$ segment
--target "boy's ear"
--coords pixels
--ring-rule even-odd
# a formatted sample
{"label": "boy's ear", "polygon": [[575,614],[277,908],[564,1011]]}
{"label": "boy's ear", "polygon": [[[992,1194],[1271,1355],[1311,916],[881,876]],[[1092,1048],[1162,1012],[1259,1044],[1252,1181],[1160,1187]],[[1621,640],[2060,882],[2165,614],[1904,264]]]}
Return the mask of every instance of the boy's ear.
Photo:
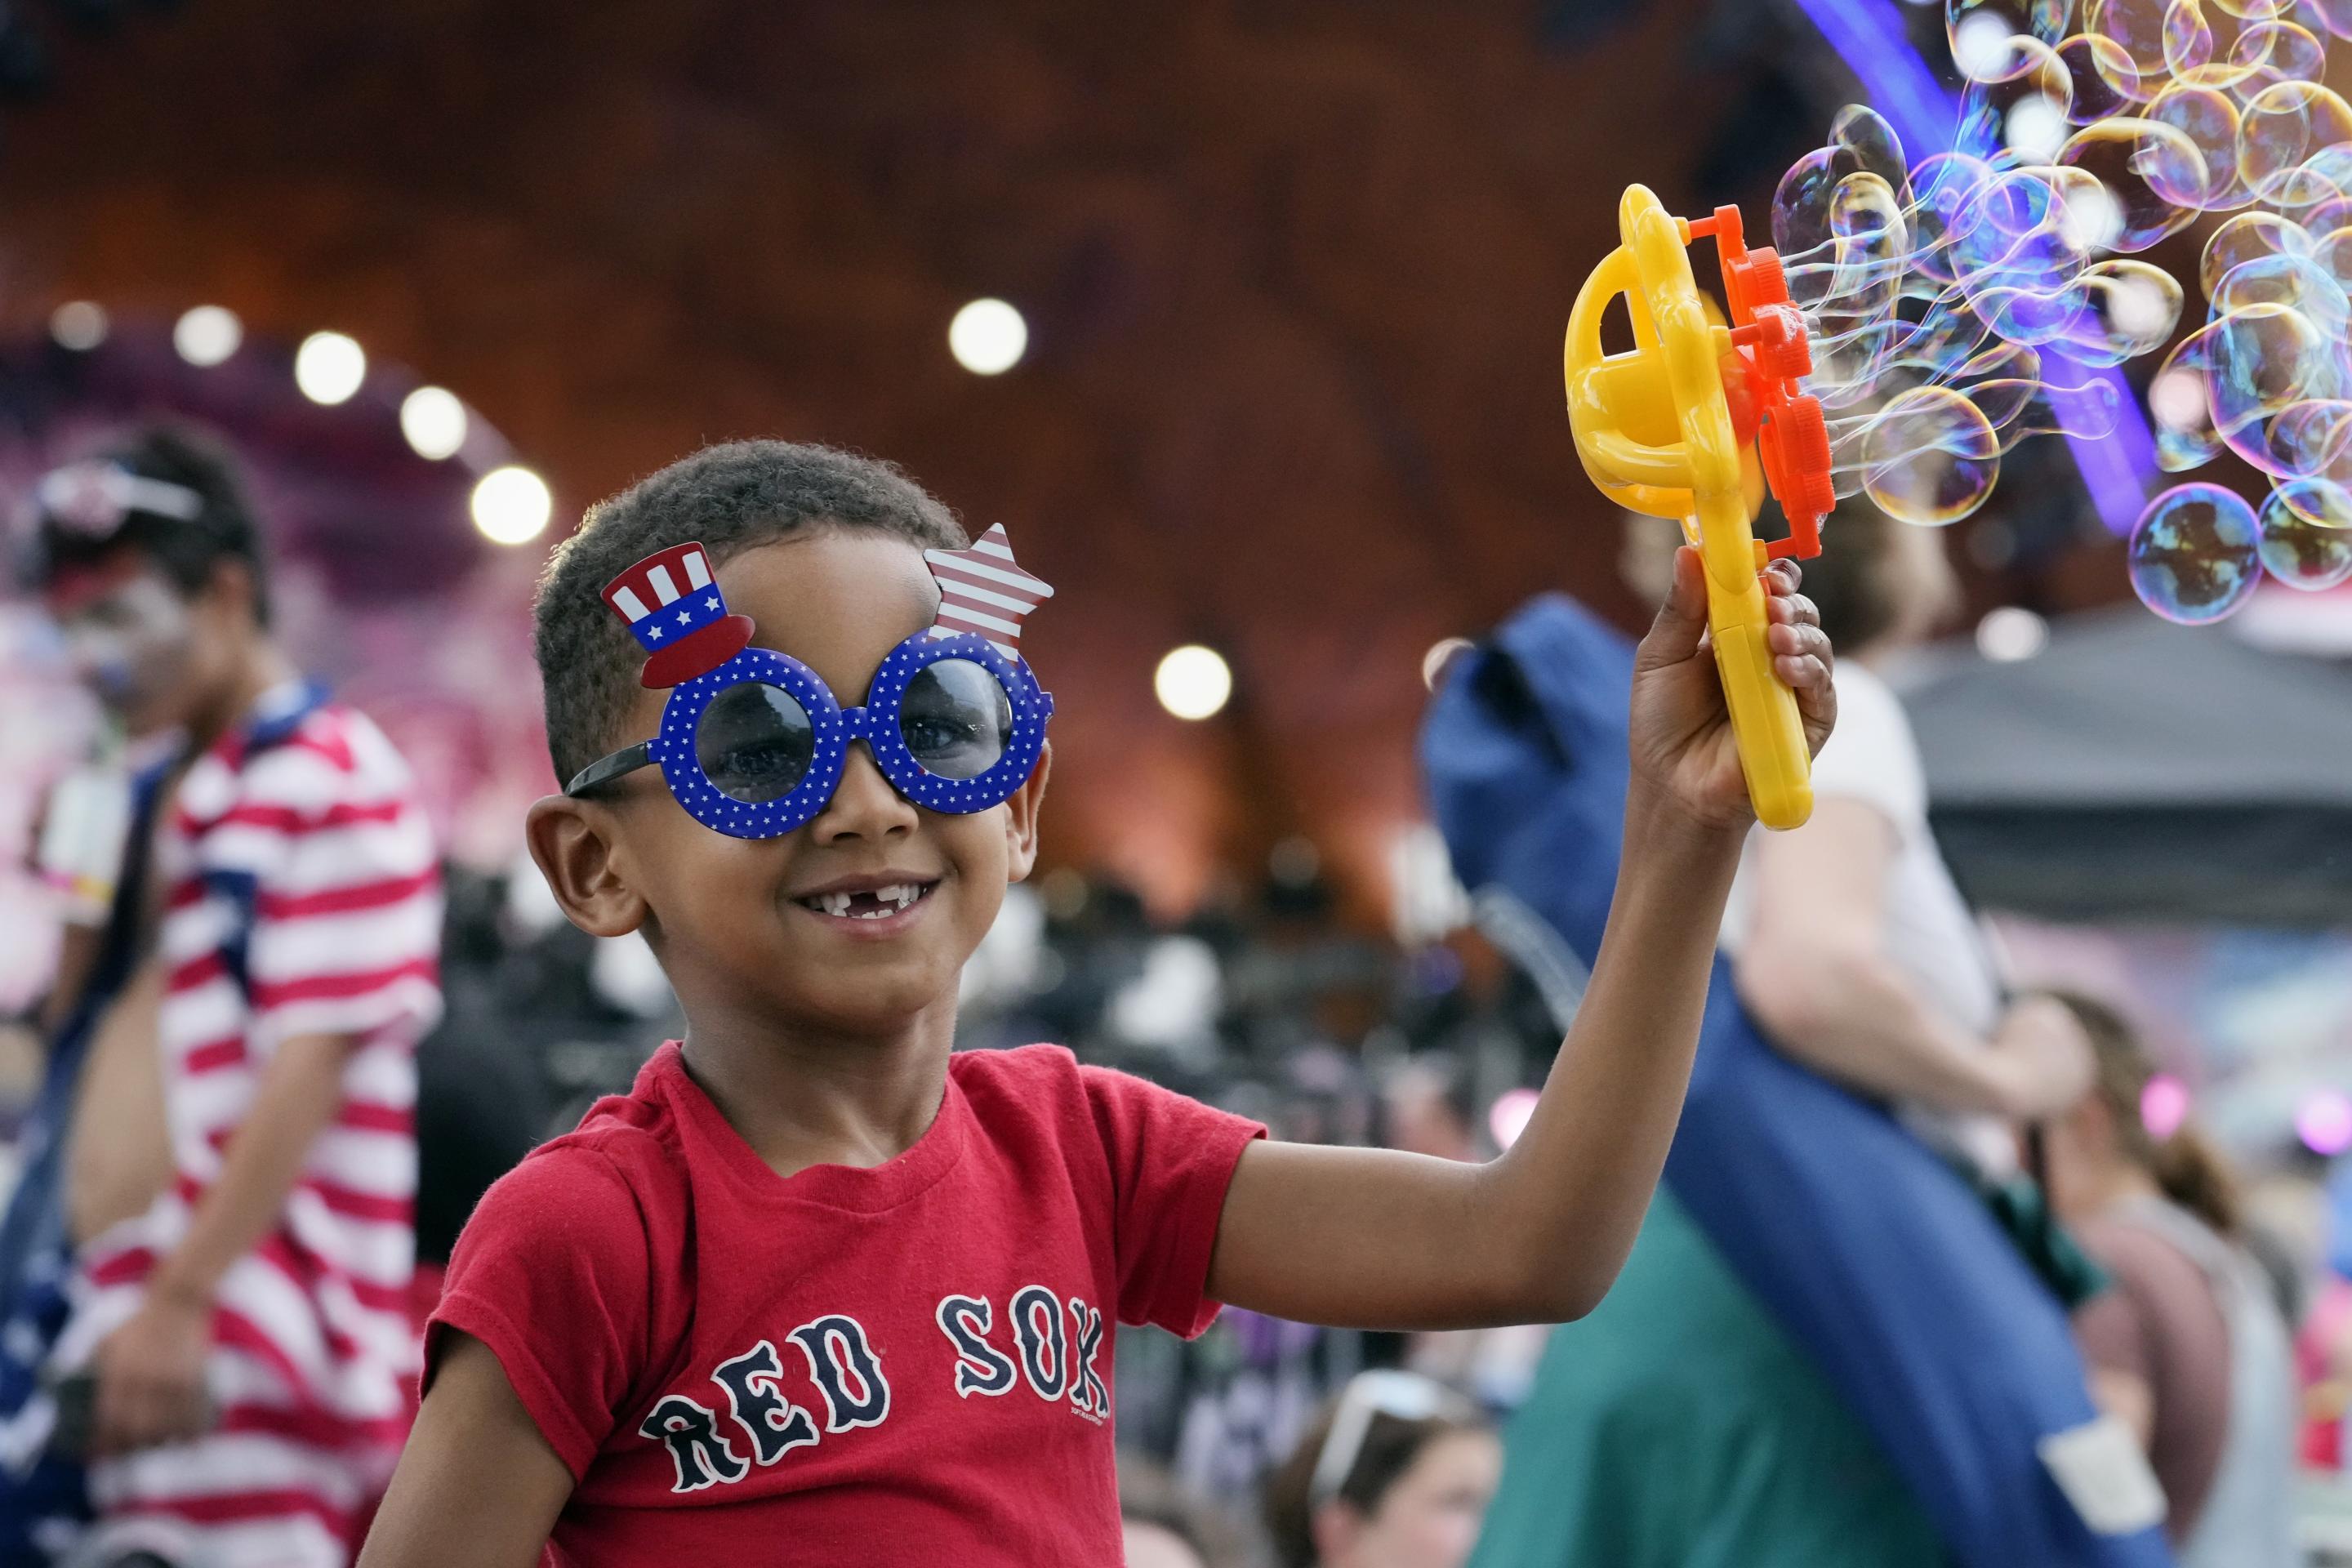
{"label": "boy's ear", "polygon": [[1363,1515],[1351,1501],[1334,1498],[1315,1508],[1309,1518],[1309,1528],[1319,1561],[1331,1562],[1349,1554],[1362,1533],[1365,1522]]}
{"label": "boy's ear", "polygon": [[617,937],[638,930],[649,913],[644,897],[631,887],[618,849],[612,813],[606,806],[552,795],[532,803],[526,818],[526,840],[532,858],[566,917],[579,929],[597,937]]}
{"label": "boy's ear", "polygon": [[1027,781],[1007,800],[1006,826],[1009,881],[1024,880],[1034,867],[1039,818],[1052,759],[1051,741],[1045,742],[1037,763]]}

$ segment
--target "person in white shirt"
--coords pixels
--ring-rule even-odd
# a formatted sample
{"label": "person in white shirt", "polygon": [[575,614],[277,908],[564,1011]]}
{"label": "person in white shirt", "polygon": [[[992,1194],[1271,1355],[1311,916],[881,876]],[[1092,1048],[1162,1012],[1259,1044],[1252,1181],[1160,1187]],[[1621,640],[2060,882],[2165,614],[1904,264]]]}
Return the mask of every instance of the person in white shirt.
{"label": "person in white shirt", "polygon": [[1932,636],[1959,605],[1941,531],[1911,527],[1850,501],[1841,506],[1823,556],[1806,564],[1805,586],[1843,654],[1835,676],[1841,722],[1813,764],[1814,811],[1804,827],[1751,837],[1726,916],[1723,944],[1734,956],[1735,984],[1752,1016],[1781,1052],[1861,1093],[1894,1104],[1921,1137],[1994,1179],[2014,1173],[2016,1159],[2009,1124],[2036,1121],[2074,1104],[2091,1084],[2094,1060],[2080,1025],[2061,1005],[2043,997],[2005,1005],[1990,951],[1945,866],[1929,826],[1921,755],[1897,697],[1879,672],[1890,658]]}

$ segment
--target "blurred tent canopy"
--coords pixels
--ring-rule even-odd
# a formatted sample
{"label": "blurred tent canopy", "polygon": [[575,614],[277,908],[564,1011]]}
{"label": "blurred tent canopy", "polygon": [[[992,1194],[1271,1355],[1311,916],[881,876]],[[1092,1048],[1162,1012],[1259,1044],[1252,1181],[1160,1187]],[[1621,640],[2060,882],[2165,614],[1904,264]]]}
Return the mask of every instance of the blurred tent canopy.
{"label": "blurred tent canopy", "polygon": [[1978,905],[2062,920],[2160,920],[2305,926],[2352,924],[2352,662],[2263,650],[2223,627],[2185,627],[2159,620],[2135,605],[2063,618],[2039,657],[2009,664],[1958,654],[1925,668],[1905,694],[1925,756],[1935,828],[1958,878]]}

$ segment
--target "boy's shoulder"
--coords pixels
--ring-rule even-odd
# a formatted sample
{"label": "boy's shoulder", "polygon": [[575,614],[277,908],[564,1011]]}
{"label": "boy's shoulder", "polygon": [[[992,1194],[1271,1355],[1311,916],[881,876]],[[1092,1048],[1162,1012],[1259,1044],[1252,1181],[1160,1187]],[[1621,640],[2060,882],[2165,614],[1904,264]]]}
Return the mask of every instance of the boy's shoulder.
{"label": "boy's shoulder", "polygon": [[959,1050],[950,1058],[950,1074],[978,1124],[1000,1132],[1015,1133],[1024,1127],[1044,1133],[1049,1126],[1057,1142],[1066,1142],[1075,1135],[1091,1138],[1096,1132],[1106,1092],[1115,1096],[1126,1086],[1160,1093],[1144,1081],[1098,1067],[1081,1064],[1070,1048],[1055,1044],[1034,1044],[1016,1047]]}
{"label": "boy's shoulder", "polygon": [[540,1144],[488,1187],[465,1227],[452,1268],[480,1261],[485,1251],[569,1258],[596,1272],[617,1268],[640,1272],[670,1241],[691,1201],[682,1155],[667,1108],[651,1095],[642,1076],[635,1090],[597,1100],[575,1129]]}
{"label": "boy's shoulder", "polygon": [[658,1055],[639,1074],[629,1092],[604,1096],[591,1106],[577,1127],[534,1148],[509,1176],[523,1175],[534,1185],[557,1185],[570,1181],[593,1189],[618,1185],[636,1191],[650,1184],[667,1186],[682,1183],[682,1152],[675,1110],[661,1089]]}
{"label": "boy's shoulder", "polygon": [[949,1058],[950,1075],[968,1096],[976,1092],[1038,1090],[1079,1091],[1082,1086],[1081,1069],[1076,1057],[1066,1047],[1052,1044],[1034,1044],[1010,1047],[990,1047],[959,1050]]}

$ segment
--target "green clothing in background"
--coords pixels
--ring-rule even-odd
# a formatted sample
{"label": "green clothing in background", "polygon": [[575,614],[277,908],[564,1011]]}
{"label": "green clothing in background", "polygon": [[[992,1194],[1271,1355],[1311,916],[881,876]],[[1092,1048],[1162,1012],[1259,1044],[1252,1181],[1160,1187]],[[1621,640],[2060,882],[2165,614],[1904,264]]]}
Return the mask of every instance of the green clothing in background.
{"label": "green clothing in background", "polygon": [[1736,1278],[1663,1186],[1622,1275],[1602,1304],[1584,1320],[1554,1331],[1529,1397],[1507,1428],[1505,1471],[1470,1568],[1935,1568],[1946,1560],[1930,1526],[1868,1433]]}

